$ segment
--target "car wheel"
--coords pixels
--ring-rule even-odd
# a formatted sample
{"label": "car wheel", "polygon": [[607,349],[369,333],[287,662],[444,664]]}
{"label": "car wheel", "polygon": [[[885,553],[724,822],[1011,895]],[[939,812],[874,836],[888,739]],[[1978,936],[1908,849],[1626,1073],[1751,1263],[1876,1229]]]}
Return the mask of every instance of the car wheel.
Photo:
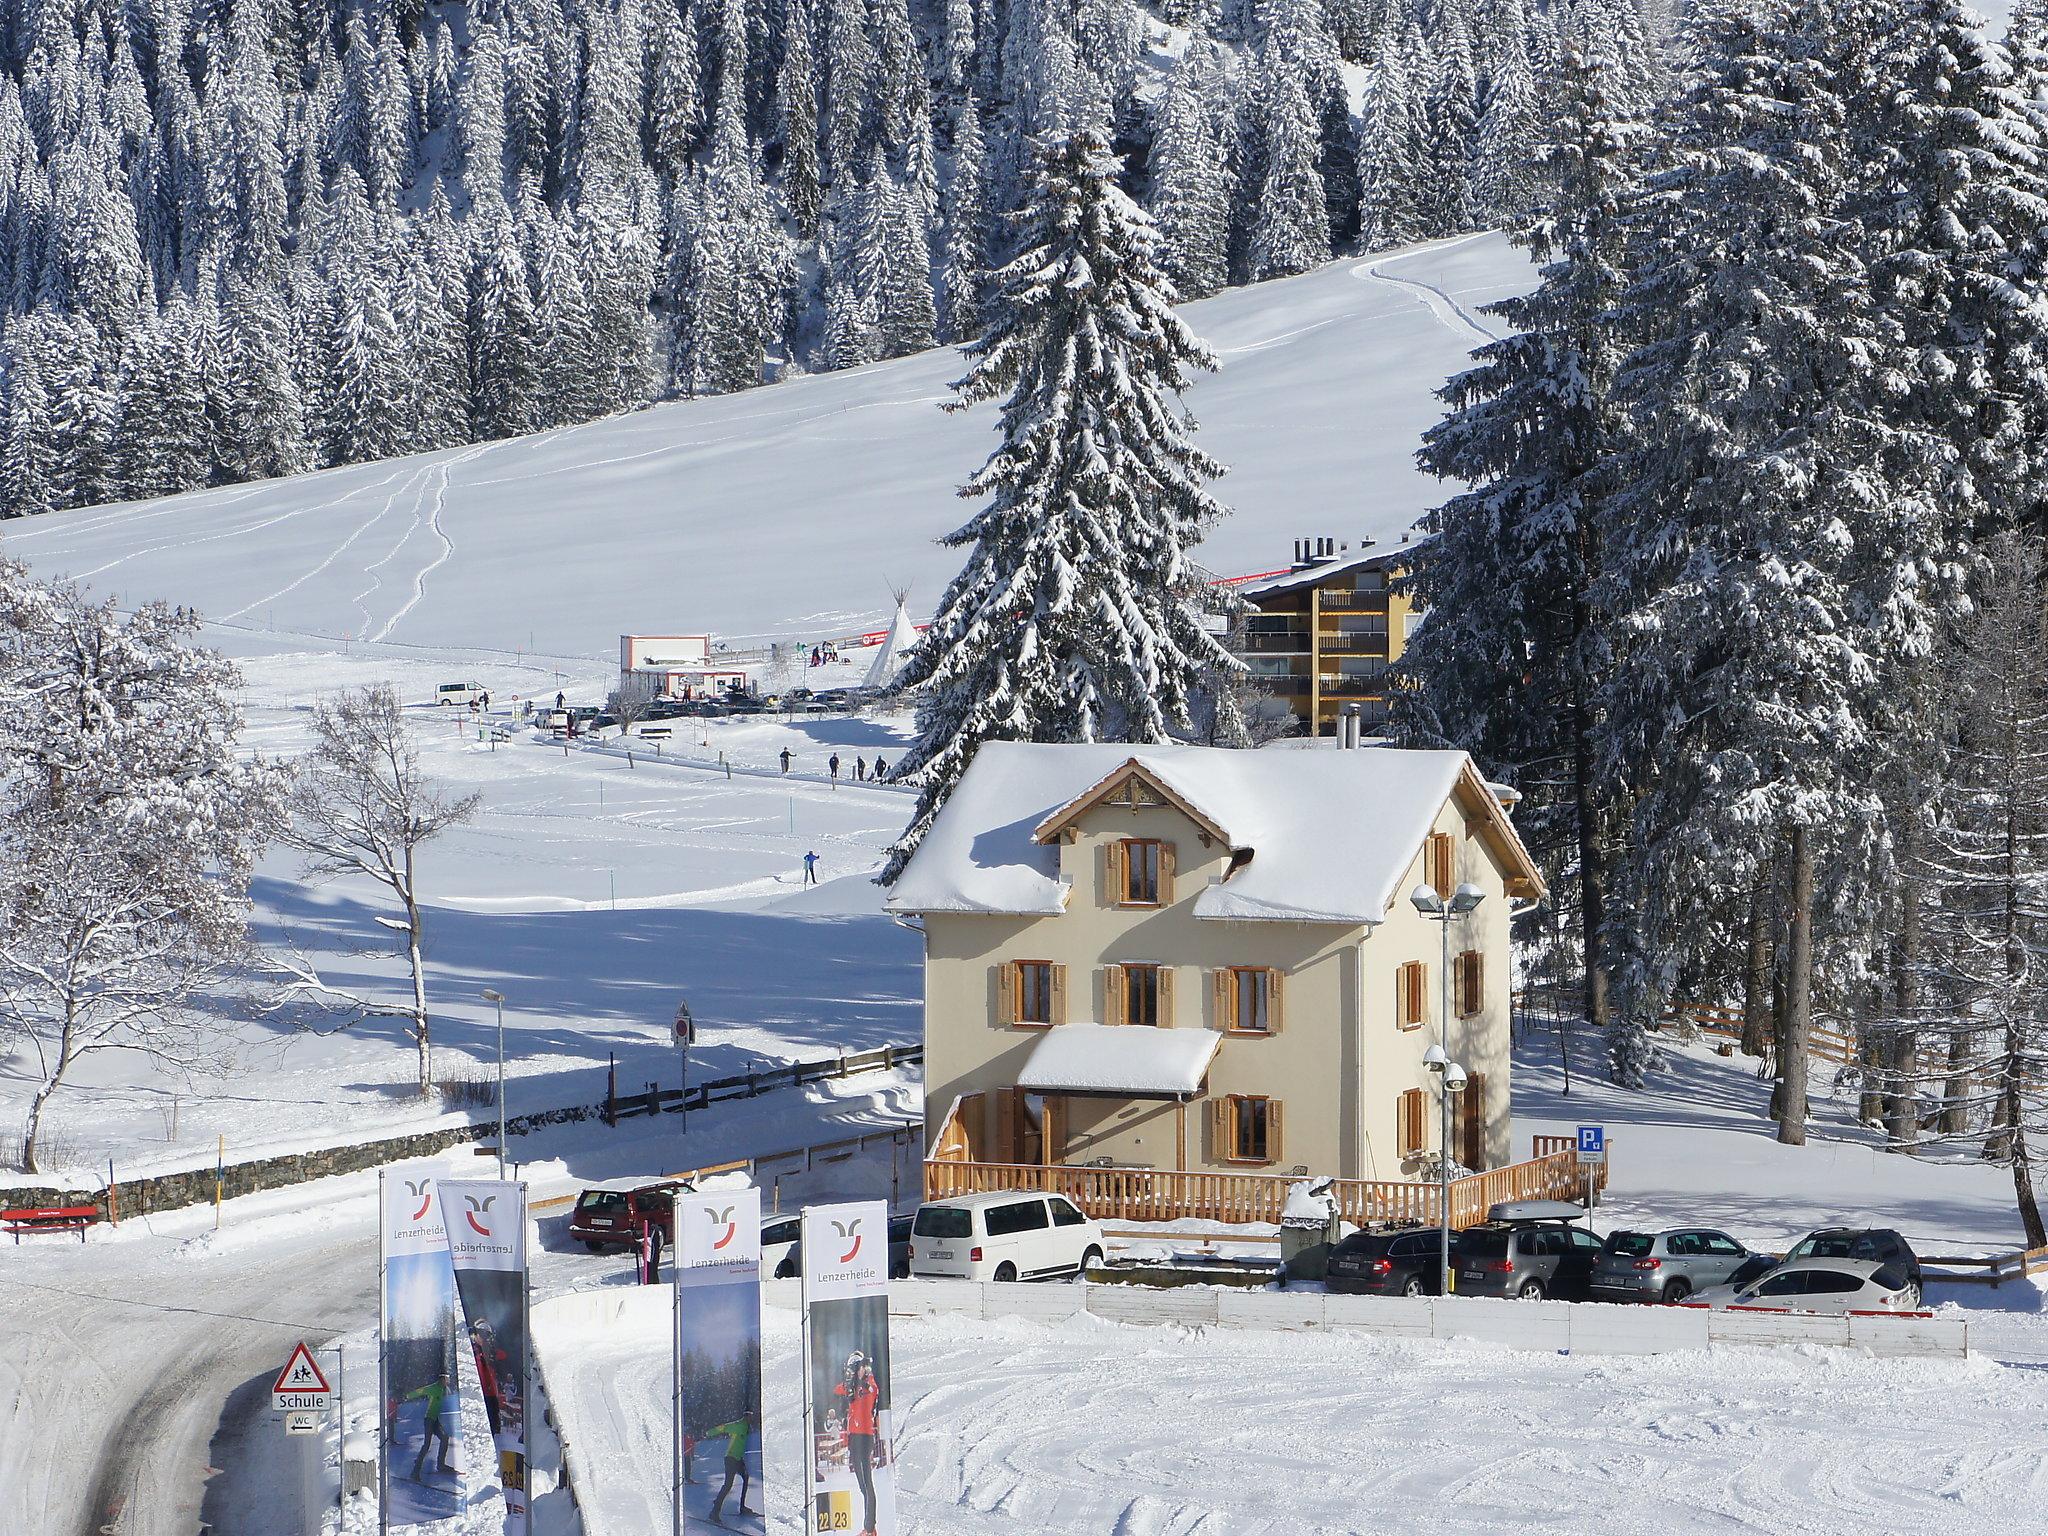
{"label": "car wheel", "polygon": [[1098,1247],[1091,1245],[1084,1252],[1077,1275],[1085,1275],[1089,1269],[1100,1266],[1104,1259],[1103,1251]]}
{"label": "car wheel", "polygon": [[584,1240],[583,1246],[590,1252],[594,1254],[602,1251],[603,1245],[599,1242],[592,1240]]}
{"label": "car wheel", "polygon": [[994,1281],[1004,1283],[1016,1282],[1018,1276],[1014,1264],[1006,1261],[998,1265],[992,1277]]}
{"label": "car wheel", "polygon": [[1681,1278],[1670,1281],[1663,1289],[1662,1300],[1667,1304],[1674,1304],[1681,1301],[1691,1294],[1692,1287],[1689,1282]]}
{"label": "car wheel", "polygon": [[1545,1298],[1545,1289],[1541,1279],[1531,1278],[1522,1283],[1515,1293],[1518,1300],[1539,1301]]}
{"label": "car wheel", "polygon": [[1422,1276],[1418,1273],[1411,1273],[1404,1282],[1400,1294],[1407,1298],[1419,1298],[1425,1294],[1425,1286]]}
{"label": "car wheel", "polygon": [[1924,1295],[1921,1283],[1917,1281],[1909,1281],[1903,1293],[1906,1303],[1906,1310],[1921,1310],[1924,1303]]}

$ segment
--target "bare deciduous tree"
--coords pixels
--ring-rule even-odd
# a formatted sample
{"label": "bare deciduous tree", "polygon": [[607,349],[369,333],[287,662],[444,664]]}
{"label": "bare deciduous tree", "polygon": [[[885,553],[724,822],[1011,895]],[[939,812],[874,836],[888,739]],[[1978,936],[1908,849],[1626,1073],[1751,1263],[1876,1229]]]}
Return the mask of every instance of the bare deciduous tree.
{"label": "bare deciduous tree", "polygon": [[427,1004],[422,915],[417,868],[419,849],[446,829],[470,819],[479,804],[479,795],[452,798],[431,783],[421,769],[417,748],[392,687],[382,684],[345,692],[314,704],[312,726],[315,744],[294,785],[287,841],[306,855],[305,872],[314,880],[361,875],[381,886],[396,903],[401,915],[376,918],[403,951],[410,970],[410,1004],[383,1003],[328,985],[303,958],[286,963],[293,978],[282,990],[281,998],[310,997],[360,1018],[400,1018],[416,1048],[419,1091],[432,1088],[431,1023]]}
{"label": "bare deciduous tree", "polygon": [[286,777],[277,766],[238,752],[237,672],[222,656],[190,644],[200,622],[192,612],[152,604],[124,617],[111,603],[92,604],[74,586],[35,583],[17,563],[0,562],[0,950],[0,1042],[33,1057],[38,1078],[24,1123],[22,1163],[34,1173],[45,1108],[79,1062],[99,1052],[133,1051],[168,1069],[188,1071],[217,1063],[226,1041],[213,996],[248,958],[248,888],[254,861],[278,822]]}

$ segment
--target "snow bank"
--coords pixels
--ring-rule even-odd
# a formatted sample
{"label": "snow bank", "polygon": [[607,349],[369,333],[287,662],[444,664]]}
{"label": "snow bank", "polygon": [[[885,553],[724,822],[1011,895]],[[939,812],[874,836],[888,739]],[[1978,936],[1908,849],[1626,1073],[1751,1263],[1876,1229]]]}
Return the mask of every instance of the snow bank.
{"label": "snow bank", "polygon": [[1203,1029],[1136,1029],[1089,1023],[1072,1023],[1051,1027],[1040,1036],[1017,1077],[1018,1087],[1038,1093],[1099,1093],[1147,1096],[1192,1096],[1197,1094],[1222,1037],[1216,1031]]}

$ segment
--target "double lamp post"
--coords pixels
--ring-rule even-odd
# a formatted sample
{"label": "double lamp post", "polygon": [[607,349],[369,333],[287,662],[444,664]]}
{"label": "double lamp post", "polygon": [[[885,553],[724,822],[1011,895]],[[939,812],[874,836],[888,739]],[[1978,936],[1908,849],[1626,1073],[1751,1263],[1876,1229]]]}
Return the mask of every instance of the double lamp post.
{"label": "double lamp post", "polygon": [[1440,1185],[1440,1295],[1453,1294],[1451,1266],[1451,1108],[1453,1097],[1464,1090],[1468,1077],[1463,1067],[1448,1055],[1448,1026],[1453,996],[1450,961],[1450,925],[1454,919],[1466,917],[1483,902],[1485,891],[1471,883],[1460,883],[1447,900],[1427,882],[1416,887],[1408,899],[1420,916],[1439,925],[1441,944],[1440,977],[1439,1040],[1424,1053],[1423,1065],[1441,1076],[1439,1177]]}

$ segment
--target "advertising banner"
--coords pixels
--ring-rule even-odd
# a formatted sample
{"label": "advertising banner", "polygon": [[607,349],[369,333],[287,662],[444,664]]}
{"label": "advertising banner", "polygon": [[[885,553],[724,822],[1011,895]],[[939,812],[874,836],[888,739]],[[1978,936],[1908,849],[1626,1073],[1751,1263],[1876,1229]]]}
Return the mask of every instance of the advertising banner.
{"label": "advertising banner", "polygon": [[380,1368],[384,1422],[383,1519],[386,1530],[448,1519],[461,1511],[459,1355],[462,1327],[446,1231],[436,1189],[439,1166],[413,1163],[380,1174],[382,1302]]}
{"label": "advertising banner", "polygon": [[767,1536],[763,1479],[759,1189],[680,1193],[676,1201],[675,1340],[679,1447],[678,1529],[712,1527]]}
{"label": "advertising banner", "polygon": [[508,1180],[441,1179],[439,1193],[456,1286],[464,1313],[465,1330],[485,1414],[497,1454],[499,1486],[505,1498],[505,1536],[525,1536],[529,1526],[525,1416],[527,1365],[525,1185]]}
{"label": "advertising banner", "polygon": [[848,1536],[896,1536],[887,1308],[888,1242],[886,1202],[876,1201],[805,1208],[801,1228],[809,1503],[812,1533],[844,1533]]}

